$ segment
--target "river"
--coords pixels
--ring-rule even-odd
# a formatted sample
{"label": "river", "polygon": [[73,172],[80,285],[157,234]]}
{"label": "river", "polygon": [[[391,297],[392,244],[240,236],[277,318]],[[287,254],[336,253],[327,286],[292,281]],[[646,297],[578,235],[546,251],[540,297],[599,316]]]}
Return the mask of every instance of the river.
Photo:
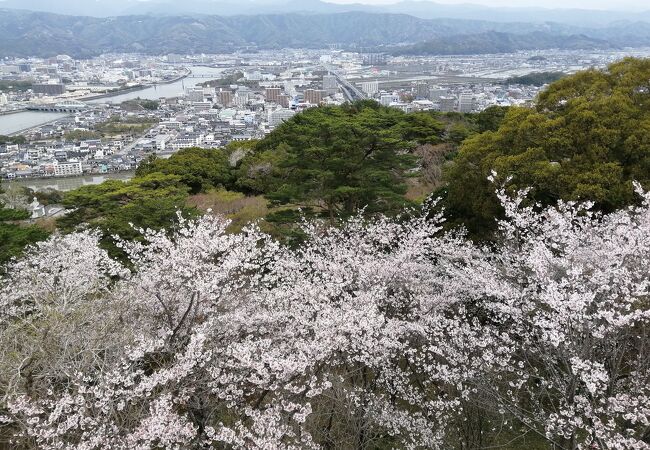
{"label": "river", "polygon": [[88,103],[94,104],[111,103],[119,103],[137,98],[152,100],[156,100],[160,98],[168,98],[180,96],[184,93],[184,89],[191,88],[202,82],[213,80],[219,78],[221,74],[225,69],[221,68],[216,68],[197,66],[191,68],[193,73],[203,75],[208,75],[208,77],[202,78],[186,78],[170,83],[157,85],[140,90],[89,101]]}
{"label": "river", "polygon": [[61,118],[66,116],[66,113],[59,113],[35,111],[24,111],[0,116],[0,135],[6,135],[29,129]]}
{"label": "river", "polygon": [[55,178],[29,178],[10,181],[5,181],[2,183],[10,184],[14,183],[31,189],[35,191],[44,190],[50,188],[65,192],[70,191],[83,186],[100,184],[110,179],[127,181],[135,176],[133,171],[126,172],[92,175],[77,177]]}
{"label": "river", "polygon": [[[202,78],[187,78],[167,84],[162,84],[123,94],[118,94],[111,96],[89,101],[90,104],[118,103],[137,98],[155,100],[162,98],[169,98],[181,95],[185,89],[193,87],[200,83],[218,78],[225,68],[216,68],[197,66],[191,68],[194,73],[209,76]],[[5,135],[19,132],[31,128],[39,126],[66,116],[66,113],[54,113],[35,111],[25,111],[22,112],[0,116],[0,135]]]}

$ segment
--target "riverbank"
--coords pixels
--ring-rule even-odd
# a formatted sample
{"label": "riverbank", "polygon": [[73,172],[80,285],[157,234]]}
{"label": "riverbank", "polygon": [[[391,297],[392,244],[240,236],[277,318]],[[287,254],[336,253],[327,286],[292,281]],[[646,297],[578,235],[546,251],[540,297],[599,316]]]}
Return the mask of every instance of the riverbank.
{"label": "riverbank", "polygon": [[[161,98],[169,98],[181,96],[186,89],[195,86],[202,82],[218,78],[225,69],[199,66],[186,67],[183,73],[172,80],[160,84],[149,86],[144,86],[140,89],[126,92],[103,94],[101,99],[89,100],[85,99],[89,105],[102,105],[106,103],[119,104],[126,101],[138,98],[157,101]],[[21,111],[17,114],[7,115],[0,122],[0,134],[7,135],[16,135],[49,123],[53,120],[49,115],[58,113],[43,113],[35,111]],[[207,73],[206,77],[186,79],[193,73],[200,73]],[[59,114],[59,118],[64,117]]]}
{"label": "riverbank", "polygon": [[20,109],[8,111],[2,111],[0,112],[0,116],[2,116],[14,114],[27,111],[27,108],[22,108]]}
{"label": "riverbank", "polygon": [[134,92],[145,90],[158,85],[166,85],[175,83],[184,79],[188,77],[192,73],[190,69],[188,69],[185,74],[171,80],[149,85],[139,85],[124,89],[120,90],[92,96],[81,98],[78,100],[83,101],[93,101],[98,100],[103,98],[107,98],[114,97],[129,93]]}
{"label": "riverbank", "polygon": [[23,129],[10,133],[7,134],[9,137],[19,135],[34,129],[37,128],[54,123],[60,120],[65,117],[72,115],[73,114],[67,114],[64,116],[60,116],[56,118],[46,122],[40,123],[39,125],[27,127],[28,128]]}
{"label": "riverbank", "polygon": [[3,181],[7,184],[16,184],[37,191],[49,189],[54,189],[63,192],[71,191],[80,187],[100,184],[108,180],[113,180],[128,181],[136,175],[133,169],[128,171],[113,172],[102,174],[89,174],[80,176],[64,177],[46,177],[24,178],[16,179],[9,181]]}
{"label": "riverbank", "polygon": [[83,101],[90,101],[119,95],[137,91],[145,89],[151,86],[146,85],[137,85],[128,88],[120,89],[95,95],[84,97],[79,98],[76,100]]}

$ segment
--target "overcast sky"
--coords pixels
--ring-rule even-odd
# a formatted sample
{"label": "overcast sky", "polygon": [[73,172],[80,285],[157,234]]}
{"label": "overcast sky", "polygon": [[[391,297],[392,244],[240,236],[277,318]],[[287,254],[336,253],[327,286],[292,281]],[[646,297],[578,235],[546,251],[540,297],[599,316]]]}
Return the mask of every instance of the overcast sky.
{"label": "overcast sky", "polygon": [[[613,10],[650,10],[650,0],[436,0],[437,3],[459,4],[466,3],[478,4],[490,6],[531,7],[560,8],[606,9]],[[397,0],[325,0],[330,2],[343,4],[348,3],[387,4],[395,3]]]}

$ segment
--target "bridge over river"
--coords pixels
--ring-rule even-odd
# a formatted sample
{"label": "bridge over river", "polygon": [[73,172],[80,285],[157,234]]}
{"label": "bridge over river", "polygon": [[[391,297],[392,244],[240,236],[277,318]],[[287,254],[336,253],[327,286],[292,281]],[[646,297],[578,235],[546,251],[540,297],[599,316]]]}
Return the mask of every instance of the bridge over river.
{"label": "bridge over river", "polygon": [[88,104],[78,101],[69,101],[71,100],[53,104],[49,104],[31,105],[27,107],[27,110],[34,111],[52,112],[63,113],[73,113],[81,111],[89,108]]}

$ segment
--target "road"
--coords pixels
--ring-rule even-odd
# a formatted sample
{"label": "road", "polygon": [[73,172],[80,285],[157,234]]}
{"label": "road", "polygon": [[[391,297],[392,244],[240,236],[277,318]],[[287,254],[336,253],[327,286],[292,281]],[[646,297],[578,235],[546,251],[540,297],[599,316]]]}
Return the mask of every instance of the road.
{"label": "road", "polygon": [[377,81],[380,86],[389,87],[396,87],[407,86],[415,82],[421,81],[442,84],[497,84],[500,80],[492,78],[466,76],[462,75],[423,75],[421,76],[400,76],[382,77],[360,78],[352,79],[351,82],[373,81]]}
{"label": "road", "polygon": [[362,100],[368,98],[366,94],[359,89],[342,76],[340,74],[333,66],[323,66],[328,72],[336,77],[339,84],[340,85],[347,100],[351,102],[358,100]]}

